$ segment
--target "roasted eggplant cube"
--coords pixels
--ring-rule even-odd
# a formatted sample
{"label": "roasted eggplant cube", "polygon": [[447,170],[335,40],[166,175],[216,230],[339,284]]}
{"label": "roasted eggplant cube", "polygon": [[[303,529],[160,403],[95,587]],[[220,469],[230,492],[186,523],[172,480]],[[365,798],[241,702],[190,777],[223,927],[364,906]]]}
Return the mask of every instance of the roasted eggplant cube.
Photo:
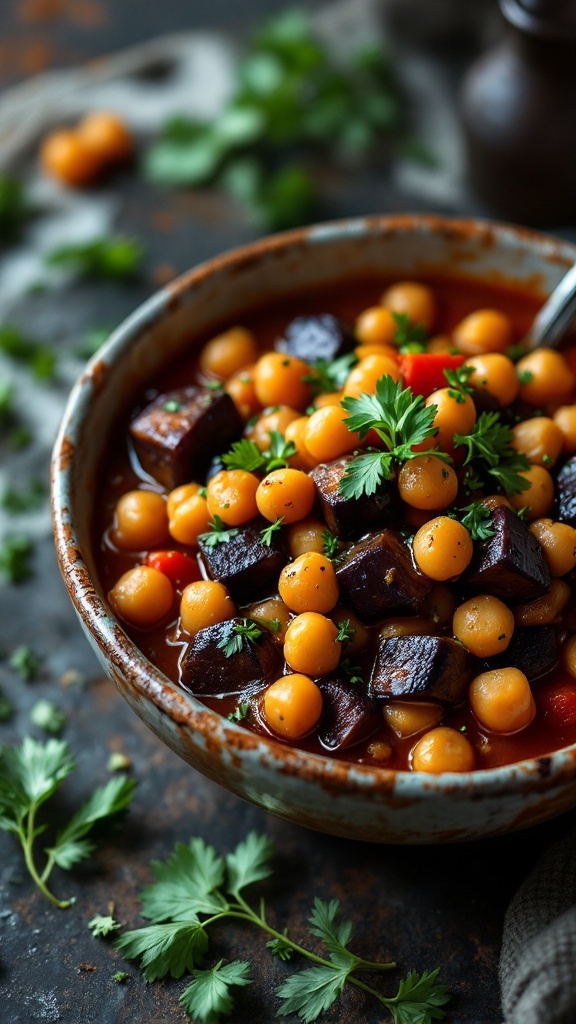
{"label": "roasted eggplant cube", "polygon": [[204,473],[212,458],[228,446],[242,434],[244,424],[231,397],[223,391],[191,386],[162,394],[136,416],[130,425],[129,432],[137,456],[144,470],[168,489],[173,489]]}
{"label": "roasted eggplant cube", "polygon": [[576,526],[576,456],[572,456],[566,462],[558,474],[556,485],[557,497],[557,517],[559,521],[566,523],[572,526]]}
{"label": "roasted eggplant cube", "polygon": [[336,571],[342,602],[347,605],[364,621],[372,622],[397,614],[404,614],[418,611],[433,586],[432,582],[415,568],[410,550],[405,545],[400,534],[392,530],[385,530],[359,542],[350,549],[345,559]]}
{"label": "roasted eggplant cube", "polygon": [[507,650],[498,655],[484,659],[482,663],[482,670],[485,671],[513,666],[517,668],[525,674],[529,681],[537,679],[553,669],[557,665],[559,658],[559,645],[556,629],[551,625],[531,627],[516,627]]}
{"label": "roasted eggplant cube", "polygon": [[383,481],[373,495],[362,494],[359,498],[346,498],[340,493],[339,486],[349,464],[353,461],[351,457],[345,457],[316,466],[310,473],[316,486],[317,495],[323,516],[329,529],[342,540],[354,540],[371,530],[394,524],[398,521],[399,508],[397,490],[389,481]]}
{"label": "roasted eggplant cube", "polygon": [[316,315],[299,317],[290,322],[286,328],[283,337],[277,340],[275,347],[279,350],[309,362],[314,362],[321,359],[330,362],[352,350],[357,343],[351,326],[340,318],[331,314]]}
{"label": "roasted eggplant cube", "polygon": [[494,509],[490,520],[494,535],[476,545],[475,554],[470,567],[462,581],[466,589],[474,593],[488,593],[510,604],[530,601],[542,596],[550,590],[551,578],[541,545],[525,523],[507,506],[499,506]]}
{"label": "roasted eggplant cube", "polygon": [[335,677],[322,679],[319,684],[323,697],[323,712],[318,728],[318,737],[322,745],[329,751],[337,751],[353,746],[374,734],[382,724],[382,715],[364,693],[354,688],[349,681],[343,678]]}
{"label": "roasted eggplant cube", "polygon": [[199,546],[205,568],[210,578],[221,582],[228,588],[236,602],[240,604],[249,603],[276,591],[278,578],[286,560],[286,555],[281,531],[276,531],[271,534],[269,546],[260,540],[261,530],[271,525],[263,518],[258,518],[239,528],[237,533],[224,543],[218,543],[213,546],[205,539],[199,539]]}
{"label": "roasted eggplant cube", "polygon": [[247,620],[236,618],[201,629],[183,651],[180,661],[180,683],[194,695],[218,697],[228,695],[247,694],[271,681],[281,673],[282,663],[281,653],[268,631],[262,630],[257,639],[250,640],[238,633],[235,628]]}
{"label": "roasted eggplant cube", "polygon": [[458,642],[450,638],[424,635],[404,635],[380,640],[379,646],[367,692],[371,698],[418,699],[433,699],[446,704],[456,704],[462,700],[473,674],[473,660],[468,651]]}

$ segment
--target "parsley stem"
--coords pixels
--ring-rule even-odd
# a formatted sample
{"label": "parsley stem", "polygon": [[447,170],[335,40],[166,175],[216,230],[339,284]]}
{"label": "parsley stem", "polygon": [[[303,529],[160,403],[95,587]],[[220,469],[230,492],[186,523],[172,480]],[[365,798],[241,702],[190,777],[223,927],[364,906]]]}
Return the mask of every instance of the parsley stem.
{"label": "parsley stem", "polygon": [[[28,812],[25,830],[21,827],[19,834],[27,868],[34,882],[40,890],[52,904],[60,909],[67,909],[75,900],[59,900],[47,887],[46,880],[50,872],[45,869],[42,875],[38,875],[33,855],[33,846],[35,835],[35,817],[37,808],[37,804],[32,804]],[[46,867],[51,869],[52,865],[49,860]]]}

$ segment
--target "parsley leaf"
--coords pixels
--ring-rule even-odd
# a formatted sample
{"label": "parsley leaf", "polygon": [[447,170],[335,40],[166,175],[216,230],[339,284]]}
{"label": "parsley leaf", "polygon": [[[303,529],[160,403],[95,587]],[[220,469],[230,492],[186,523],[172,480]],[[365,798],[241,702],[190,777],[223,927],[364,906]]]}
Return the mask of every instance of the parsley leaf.
{"label": "parsley leaf", "polygon": [[88,927],[94,937],[105,937],[117,930],[122,926],[111,916],[104,916],[97,914],[88,922]]}
{"label": "parsley leaf", "polygon": [[143,916],[154,923],[161,923],[169,920],[176,921],[197,920],[200,913],[217,913],[223,906],[222,897],[215,895],[224,882],[224,861],[200,838],[194,838],[187,844],[177,843],[173,852],[165,863],[155,861],[151,865],[155,883],[144,888],[141,895]]}
{"label": "parsley leaf", "polygon": [[358,356],[353,352],[349,352],[332,361],[321,359],[315,360],[311,365],[311,372],[303,376],[303,381],[311,385],[314,395],[341,390],[351,370],[358,362]]}
{"label": "parsley leaf", "polygon": [[222,543],[226,543],[238,534],[239,530],[236,528],[227,528],[220,517],[216,513],[213,518],[209,523],[209,532],[199,534],[198,540],[203,542],[206,547],[214,547]]}
{"label": "parsley leaf", "polygon": [[294,950],[287,940],[288,933],[286,928],[284,928],[282,936],[271,940],[266,943],[267,948],[271,951],[271,954],[286,962],[290,961],[294,954]]}
{"label": "parsley leaf", "polygon": [[223,649],[226,659],[241,652],[246,645],[256,642],[263,634],[257,623],[251,619],[245,618],[238,622],[233,622],[232,626],[227,636],[222,638],[218,643],[217,647]]}
{"label": "parsley leaf", "polygon": [[312,1022],[323,1012],[329,1009],[333,1003],[341,994],[347,979],[348,972],[346,968],[336,968],[332,966],[314,966],[305,969],[289,977],[277,990],[277,995],[282,997],[281,1014],[286,1015],[296,1013],[304,1022]]}
{"label": "parsley leaf", "polygon": [[243,702],[238,704],[234,710],[227,716],[229,721],[238,722],[245,720],[248,716],[250,711],[250,704],[246,702]]}
{"label": "parsley leaf", "polygon": [[267,546],[271,546],[274,534],[280,530],[285,517],[282,516],[277,519],[268,526],[261,530],[259,536],[261,543]]}
{"label": "parsley leaf", "polygon": [[432,971],[425,971],[420,975],[414,971],[410,972],[401,982],[396,996],[386,1001],[388,1007],[392,1014],[394,1024],[431,1024],[435,1020],[439,1020],[445,1018],[445,1011],[439,1008],[443,1006],[449,1001],[450,996],[446,986],[436,981],[440,969],[436,969]]}
{"label": "parsley leaf", "polygon": [[483,412],[467,435],[455,434],[453,440],[455,447],[465,447],[467,454],[463,464],[467,466],[474,459],[476,469],[487,474],[504,493],[513,495],[520,493],[529,487],[529,481],[519,474],[531,467],[528,458],[522,453],[516,452],[512,445],[513,434],[510,427],[503,423],[499,412]]}
{"label": "parsley leaf", "polygon": [[473,541],[476,540],[480,541],[485,540],[493,536],[495,532],[491,526],[492,511],[480,501],[475,501],[470,504],[459,509],[454,512],[449,513],[450,517],[457,518],[468,531]]}
{"label": "parsley leaf", "polygon": [[43,699],[37,702],[32,708],[30,712],[31,721],[39,728],[43,729],[46,733],[56,734],[60,733],[63,729],[66,723],[66,718],[62,711],[51,701]]}
{"label": "parsley leaf", "polygon": [[241,469],[251,472],[261,471],[267,474],[275,469],[287,466],[290,458],[298,452],[293,442],[287,442],[282,434],[273,430],[269,432],[270,443],[267,450],[261,451],[256,443],[246,438],[234,443],[229,451],[222,456],[222,462],[228,470]]}
{"label": "parsley leaf", "polygon": [[[388,374],[377,381],[375,394],[363,394],[357,398],[346,396],[341,404],[350,415],[344,421],[350,431],[358,433],[362,441],[372,429],[376,432],[385,450],[368,452],[354,458],[349,464],[339,486],[340,493],[347,498],[357,498],[375,493],[383,480],[392,479],[396,466],[420,454],[411,448],[438,432],[433,423],[437,409],[435,405],[426,406],[422,395],[414,396],[410,388],[403,388],[401,382],[395,382]],[[426,453],[450,462],[450,458],[446,453],[432,449]]]}
{"label": "parsley leaf", "polygon": [[40,380],[53,379],[55,375],[56,359],[54,352],[48,347],[28,338],[14,324],[5,324],[0,327],[0,351],[14,360],[27,366],[35,377]]}
{"label": "parsley leaf", "polygon": [[124,281],[132,279],[140,269],[144,256],[144,251],[140,242],[134,239],[118,236],[98,238],[83,243],[67,244],[56,248],[46,255],[47,266],[68,268],[83,277]]}
{"label": "parsley leaf", "polygon": [[338,557],[340,545],[340,542],[338,536],[334,534],[329,530],[325,529],[322,534],[322,539],[325,556],[332,560]]}
{"label": "parsley leaf", "polygon": [[11,669],[18,673],[25,682],[31,682],[36,676],[41,664],[40,660],[34,653],[28,645],[18,645],[11,653],[8,659],[8,663]]}
{"label": "parsley leaf", "polygon": [[64,909],[72,904],[74,900],[59,900],[50,890],[47,883],[55,864],[67,869],[91,851],[93,845],[81,842],[94,825],[124,809],[130,801],[135,783],[125,779],[114,779],[113,783],[95,791],[86,803],[57,836],[54,846],[45,850],[47,858],[41,873],[37,866],[34,848],[37,837],[43,833],[45,826],[37,822],[38,811],[51,798],[75,767],[64,740],[50,739],[44,745],[26,736],[21,746],[0,746],[0,829],[15,833],[21,845],[29,873],[40,890],[55,906]]}
{"label": "parsley leaf", "polygon": [[208,937],[200,922],[187,920],[151,925],[125,933],[115,941],[114,946],[129,960],[139,960],[142,971],[148,982],[170,975],[175,978],[181,977],[185,971],[192,971],[201,961],[208,948]]}
{"label": "parsley leaf", "polygon": [[180,1002],[191,1019],[202,1024],[215,1024],[223,1016],[229,1016],[234,1008],[234,1001],[229,989],[234,986],[241,987],[251,984],[249,976],[249,963],[236,960],[226,964],[221,960],[209,970],[197,970],[192,981],[180,997]]}
{"label": "parsley leaf", "polygon": [[424,323],[416,323],[412,322],[407,314],[403,313],[392,312],[392,317],[396,324],[394,338],[394,342],[402,354],[411,353],[421,353],[426,351],[427,333]]}
{"label": "parsley leaf", "polygon": [[464,403],[466,395],[473,395],[474,389],[469,382],[469,378],[474,374],[475,370],[474,366],[462,365],[455,369],[444,369],[443,372],[449,386],[449,395],[459,403]]}
{"label": "parsley leaf", "polygon": [[271,862],[273,851],[272,843],[267,836],[251,832],[244,841],[238,844],[234,851],[226,856],[226,865],[228,873],[228,890],[235,895],[248,886],[269,877],[272,873]]}
{"label": "parsley leaf", "polygon": [[350,640],[355,635],[356,631],[351,625],[350,619],[345,619],[337,623],[338,632],[335,640],[344,643]]}

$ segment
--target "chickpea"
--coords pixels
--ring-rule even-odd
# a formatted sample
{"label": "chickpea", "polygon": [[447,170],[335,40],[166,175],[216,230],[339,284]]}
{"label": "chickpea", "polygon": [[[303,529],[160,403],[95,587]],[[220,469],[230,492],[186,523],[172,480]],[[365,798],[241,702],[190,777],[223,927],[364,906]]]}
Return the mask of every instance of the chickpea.
{"label": "chickpea", "polygon": [[468,530],[456,520],[442,515],[431,520],[418,530],[413,541],[413,552],[418,568],[432,580],[444,581],[458,577],[467,567],[471,560],[473,552],[473,544]]}
{"label": "chickpea", "polygon": [[451,624],[456,604],[456,599],[454,594],[452,588],[445,584],[437,583],[433,587],[428,596],[425,600],[421,610],[432,622],[436,626],[441,629]]}
{"label": "chickpea", "polygon": [[415,745],[411,754],[411,766],[413,770],[437,774],[448,772],[464,772],[471,771],[475,764],[475,752],[470,742],[460,731],[444,726],[438,726],[423,735]]}
{"label": "chickpea", "polygon": [[282,517],[285,524],[289,524],[308,516],[314,504],[316,493],[314,482],[307,473],[291,468],[272,470],[259,484],[255,494],[255,498],[258,511],[267,519],[272,522]]}
{"label": "chickpea", "polygon": [[306,611],[314,611],[325,614],[331,611],[338,601],[338,585],[333,565],[325,556],[316,552],[307,552],[285,566],[281,572],[278,587],[280,596],[290,610],[299,614]]}
{"label": "chickpea", "polygon": [[148,628],[160,622],[171,610],[174,598],[174,593],[171,582],[166,575],[158,570],[148,566],[139,565],[132,568],[121,576],[109,593],[108,598],[115,613],[129,623],[140,628]]}
{"label": "chickpea", "polygon": [[553,415],[554,421],[561,431],[563,442],[563,451],[567,453],[573,453],[576,449],[576,405],[563,405],[556,409]]}
{"label": "chickpea", "polygon": [[257,516],[257,506],[256,495],[259,484],[258,477],[247,471],[238,469],[236,470],[222,470],[210,479],[206,488],[207,504],[210,515],[219,515],[223,522],[231,526],[238,526]]}
{"label": "chickpea", "polygon": [[286,530],[287,545],[290,554],[293,559],[307,552],[314,551],[324,555],[324,543],[323,536],[326,530],[326,525],[316,518],[307,517],[292,524]]}
{"label": "chickpea", "polygon": [[315,397],[313,405],[315,409],[319,409],[329,405],[334,405],[339,406],[342,398],[343,397],[342,392],[336,391],[332,392],[323,392]]}
{"label": "chickpea", "polygon": [[358,397],[365,393],[374,393],[377,381],[384,376],[390,376],[394,381],[398,381],[401,377],[399,365],[393,358],[384,354],[373,354],[361,359],[355,367],[350,371],[343,390],[344,396]]}
{"label": "chickpea", "polygon": [[505,352],[512,340],[512,327],[509,317],[498,309],[480,309],[466,316],[455,328],[453,332],[453,339],[456,349],[468,356],[472,356],[495,352]]}
{"label": "chickpea", "polygon": [[45,139],[41,148],[40,158],[43,169],[47,174],[68,186],[77,187],[88,185],[97,177],[100,170],[100,163],[91,149],[76,131],[62,129],[50,133]]}
{"label": "chickpea", "polygon": [[198,494],[202,489],[200,484],[192,482],[180,486],[172,490],[168,495],[166,505],[166,511],[169,518],[173,516],[178,506],[184,502]]}
{"label": "chickpea", "polygon": [[412,281],[401,281],[387,288],[381,298],[381,304],[393,313],[404,314],[415,324],[423,324],[427,332],[431,331],[436,320],[437,314],[436,298],[432,289],[424,284]]}
{"label": "chickpea", "polygon": [[320,689],[308,676],[298,673],[294,673],[282,677],[270,685],[265,693],[263,707],[264,717],[270,729],[283,738],[289,740],[299,739],[311,732],[318,722],[322,713],[323,701]]}
{"label": "chickpea", "polygon": [[393,752],[392,746],[388,741],[380,740],[375,740],[370,743],[367,748],[367,755],[370,759],[372,761],[379,764],[385,764],[391,759]]}
{"label": "chickpea", "polygon": [[492,495],[488,495],[480,499],[482,505],[486,506],[491,511],[498,507],[504,506],[512,510],[512,506],[509,500],[504,495],[498,494],[494,494]]}
{"label": "chickpea", "polygon": [[289,424],[301,417],[300,413],[289,406],[281,405],[271,410],[265,410],[247,433],[248,439],[253,441],[262,452],[267,451],[270,446],[270,435],[272,430],[285,436]]}
{"label": "chickpea", "polygon": [[563,402],[572,394],[575,383],[574,375],[565,357],[559,352],[553,349],[541,347],[531,352],[517,362],[517,371],[520,382],[520,396],[521,400],[536,407],[545,405],[550,402]]}
{"label": "chickpea", "polygon": [[345,422],[349,415],[341,406],[335,406],[331,405],[317,410],[309,417],[304,433],[305,447],[318,462],[330,461],[353,451],[360,443],[358,434],[349,430]]}
{"label": "chickpea", "polygon": [[458,490],[458,480],[454,469],[436,456],[423,456],[405,461],[398,475],[398,488],[401,499],[410,505],[418,509],[434,511],[446,509],[455,500]]}
{"label": "chickpea", "polygon": [[576,678],[576,633],[567,638],[562,648],[562,664],[565,669],[572,678]]}
{"label": "chickpea", "polygon": [[442,708],[437,704],[422,702],[401,701],[392,700],[385,703],[383,709],[384,717],[388,724],[400,738],[408,737],[433,728],[438,725],[443,715]]}
{"label": "chickpea", "polygon": [[258,353],[256,340],[252,332],[241,326],[235,326],[212,338],[203,346],[200,356],[200,368],[203,373],[223,380],[240,371],[249,365],[255,363]]}
{"label": "chickpea", "polygon": [[431,444],[437,444],[441,449],[449,452],[453,452],[453,438],[455,434],[469,434],[476,421],[476,411],[474,403],[469,395],[465,395],[463,401],[456,400],[451,388],[446,387],[431,393],[425,400],[426,406],[436,406],[433,426],[439,429]]}
{"label": "chickpea", "polygon": [[529,481],[529,487],[518,494],[508,495],[509,500],[515,509],[527,508],[527,517],[531,520],[545,517],[551,510],[554,500],[554,484],[550,473],[540,465],[533,465],[527,470],[520,471],[518,475]]}
{"label": "chickpea", "polygon": [[284,646],[284,658],[289,667],[295,671],[314,677],[326,675],[335,669],[340,659],[343,644],[337,640],[338,630],[334,623],[324,615],[314,612],[304,612],[293,618],[287,628]]}
{"label": "chickpea", "polygon": [[472,681],[469,691],[469,701],[473,712],[479,723],[492,732],[504,734],[512,734],[525,728],[533,721],[536,711],[535,704],[527,677],[518,669],[510,667],[488,671],[480,674]]}
{"label": "chickpea", "polygon": [[134,143],[132,135],[126,124],[117,114],[107,111],[95,111],[86,115],[79,123],[77,133],[82,142],[92,153],[95,159],[101,167],[125,161],[131,156],[134,148]]}
{"label": "chickpea", "polygon": [[208,531],[210,519],[210,514],[206,499],[198,492],[187,499],[178,503],[174,509],[169,519],[169,528],[170,536],[179,543],[192,546],[197,544],[199,535]]}
{"label": "chickpea", "polygon": [[310,402],[311,394],[311,389],[304,379],[310,372],[310,365],[304,361],[280,352],[267,352],[259,358],[254,367],[254,385],[256,394],[262,406],[276,405],[282,403],[287,404],[298,410],[304,410]]}
{"label": "chickpea", "polygon": [[290,611],[281,599],[277,598],[272,598],[251,606],[248,610],[249,617],[264,625],[268,628],[272,628],[271,624],[280,626],[277,630],[273,629],[272,632],[273,638],[282,644],[284,643],[286,631],[290,618]]}
{"label": "chickpea", "polygon": [[387,638],[402,636],[426,635],[427,636],[434,635],[438,632],[434,623],[428,618],[424,618],[416,616],[404,616],[386,620],[381,626],[379,632],[380,637]]}
{"label": "chickpea", "polygon": [[456,609],[453,620],[453,635],[475,656],[482,658],[493,656],[506,650],[512,637],[515,623],[513,612],[499,599],[491,595],[479,595],[464,602]]}
{"label": "chickpea", "polygon": [[563,576],[572,571],[576,564],[576,529],[566,523],[556,522],[548,518],[534,520],[530,525],[530,530],[537,538],[542,547],[551,575],[555,577]]}
{"label": "chickpea", "polygon": [[262,410],[254,388],[253,365],[249,365],[227,378],[225,385],[225,390],[233,400],[236,407],[243,420],[247,422]]}
{"label": "chickpea", "polygon": [[168,521],[166,501],[159,493],[142,489],[127,492],[118,501],[115,511],[114,524],[111,535],[114,544],[121,549],[138,551],[160,546],[168,539]]}
{"label": "chickpea", "polygon": [[454,346],[450,338],[446,335],[436,335],[428,340],[426,347],[426,351],[430,353],[444,353],[448,354],[454,352]]}
{"label": "chickpea", "polygon": [[396,332],[397,325],[390,311],[382,306],[377,306],[368,308],[361,312],[356,321],[355,328],[355,334],[359,342],[363,345],[369,345],[380,346],[393,344]]}
{"label": "chickpea", "polygon": [[469,379],[470,385],[477,389],[485,390],[495,398],[503,408],[514,402],[518,395],[520,387],[514,363],[505,355],[499,352],[490,352],[469,358],[465,361],[465,365],[473,368],[474,372]]}
{"label": "chickpea", "polygon": [[550,468],[555,464],[562,450],[563,442],[562,432],[553,419],[546,417],[535,417],[517,423],[512,429],[512,447],[518,452],[525,454],[532,464],[536,464]]}
{"label": "chickpea", "polygon": [[563,580],[556,578],[552,580],[550,591],[541,597],[527,603],[516,605],[514,612],[516,625],[529,626],[552,625],[566,606],[571,595],[571,587]]}
{"label": "chickpea", "polygon": [[316,466],[319,460],[311,454],[306,445],[306,431],[309,419],[309,416],[303,416],[294,420],[287,426],[285,434],[285,440],[294,444],[297,450],[296,454],[289,459],[290,468],[306,471]]}
{"label": "chickpea", "polygon": [[215,581],[202,580],[191,583],[182,592],[180,607],[180,618],[182,630],[193,636],[201,629],[232,618],[237,614],[237,609],[226,588],[222,583]]}

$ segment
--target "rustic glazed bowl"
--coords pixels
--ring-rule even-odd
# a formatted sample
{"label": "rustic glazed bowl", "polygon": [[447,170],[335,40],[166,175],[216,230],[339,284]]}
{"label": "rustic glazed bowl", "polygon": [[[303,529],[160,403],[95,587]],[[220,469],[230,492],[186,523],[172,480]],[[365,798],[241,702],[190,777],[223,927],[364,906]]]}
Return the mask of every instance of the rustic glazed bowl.
{"label": "rustic glazed bowl", "polygon": [[353,275],[394,275],[399,278],[444,274],[527,288],[545,298],[576,258],[575,246],[519,228],[486,222],[421,216],[374,217],[315,226],[270,238],[226,254],[194,269],[152,297],[119,327],[89,365],[72,392],[54,449],[52,475],[52,507],[57,551],[62,574],[81,623],[102,664],[126,700],[155,733],[194,768],[246,800],[298,824],[339,836],[386,843],[436,843],[476,839],[530,826],[558,814],[576,804],[576,746],[505,767],[436,776],[351,764],[304,752],[250,732],[211,711],[166,678],[131,642],[111,612],[99,587],[92,533],[92,511],[99,492],[98,479],[120,409],[129,409],[150,379],[216,324],[240,321],[243,310],[310,285],[331,283]]}

